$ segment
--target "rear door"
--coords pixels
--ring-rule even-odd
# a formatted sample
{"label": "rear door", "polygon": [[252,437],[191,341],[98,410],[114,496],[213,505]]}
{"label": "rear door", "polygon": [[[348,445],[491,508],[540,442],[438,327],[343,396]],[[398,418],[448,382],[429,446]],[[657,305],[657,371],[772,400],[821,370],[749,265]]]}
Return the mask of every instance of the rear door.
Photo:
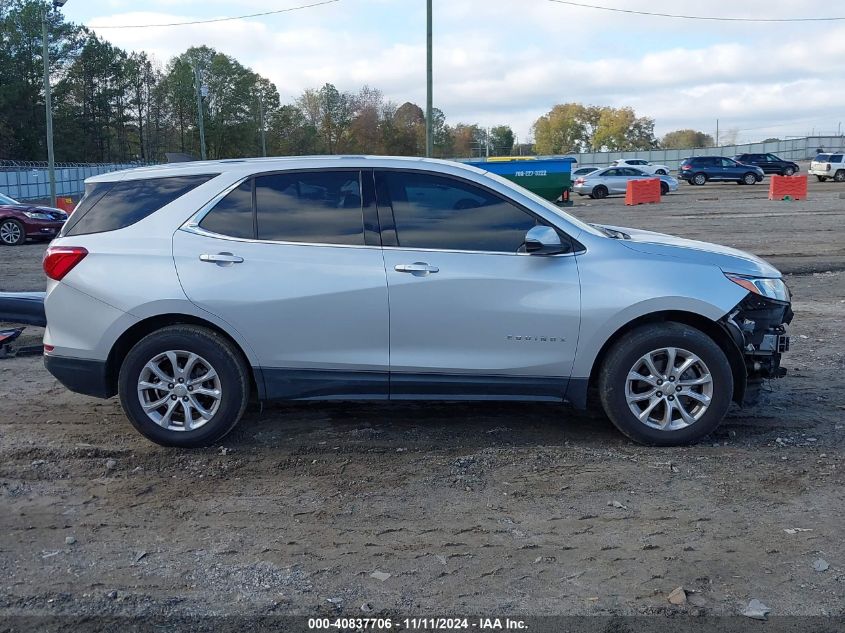
{"label": "rear door", "polygon": [[174,234],[174,257],[182,285],[190,301],[225,321],[250,343],[259,359],[268,398],[312,398],[332,396],[387,398],[389,361],[387,288],[383,259],[374,226],[364,224],[364,215],[375,212],[371,171],[349,170],[318,170],[264,174],[245,180],[219,200],[206,214]]}
{"label": "rear door", "polygon": [[526,210],[471,181],[425,172],[383,170],[375,174],[390,303],[391,398],[425,397],[440,398],[517,398],[561,400],[572,368],[580,323],[580,290],[576,261],[571,251],[567,255],[531,256],[520,252],[527,231],[543,221]]}

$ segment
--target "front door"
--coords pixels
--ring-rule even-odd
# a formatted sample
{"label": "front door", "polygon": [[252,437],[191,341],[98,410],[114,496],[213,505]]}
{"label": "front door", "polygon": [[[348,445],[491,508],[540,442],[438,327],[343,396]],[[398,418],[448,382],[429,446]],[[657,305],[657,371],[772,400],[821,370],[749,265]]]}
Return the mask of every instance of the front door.
{"label": "front door", "polygon": [[563,397],[574,359],[580,322],[580,292],[575,255],[532,256],[520,252],[527,231],[543,221],[526,210],[470,181],[428,173],[387,170],[375,173],[390,304],[391,398],[518,398],[558,400]]}
{"label": "front door", "polygon": [[258,358],[268,398],[316,398],[329,396],[352,398],[387,398],[389,361],[387,287],[381,248],[366,238],[362,218],[368,207],[374,212],[371,171],[363,181],[358,170],[312,171],[266,174],[247,180],[229,193],[195,226],[176,231],[173,244],[175,261],[184,292],[193,303],[228,323],[248,341]]}

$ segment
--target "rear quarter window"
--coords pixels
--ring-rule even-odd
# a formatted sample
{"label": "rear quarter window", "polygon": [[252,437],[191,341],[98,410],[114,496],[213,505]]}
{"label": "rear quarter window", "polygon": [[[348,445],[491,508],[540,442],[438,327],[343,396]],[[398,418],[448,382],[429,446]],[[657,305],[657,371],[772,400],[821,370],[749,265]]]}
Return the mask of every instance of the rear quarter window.
{"label": "rear quarter window", "polygon": [[64,235],[80,235],[112,231],[128,227],[134,224],[213,178],[219,174],[196,175],[122,181],[111,183],[96,183],[71,216],[65,228]]}
{"label": "rear quarter window", "polygon": [[830,162],[833,163],[842,163],[843,161],[843,155],[841,154],[835,154],[837,155],[832,155],[830,158]]}

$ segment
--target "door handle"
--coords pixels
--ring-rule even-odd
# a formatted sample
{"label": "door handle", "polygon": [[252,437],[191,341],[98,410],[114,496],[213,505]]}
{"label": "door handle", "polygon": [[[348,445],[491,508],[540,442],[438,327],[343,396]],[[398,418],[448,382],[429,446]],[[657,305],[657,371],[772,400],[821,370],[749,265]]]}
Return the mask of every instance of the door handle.
{"label": "door handle", "polygon": [[199,256],[200,261],[205,262],[218,264],[220,266],[226,266],[238,263],[241,263],[245,260],[241,257],[228,252],[222,252],[215,254],[210,254],[206,253]]}
{"label": "door handle", "polygon": [[412,264],[401,264],[394,266],[394,271],[402,273],[409,273],[418,276],[425,276],[432,273],[439,273],[439,268],[424,262],[416,262]]}

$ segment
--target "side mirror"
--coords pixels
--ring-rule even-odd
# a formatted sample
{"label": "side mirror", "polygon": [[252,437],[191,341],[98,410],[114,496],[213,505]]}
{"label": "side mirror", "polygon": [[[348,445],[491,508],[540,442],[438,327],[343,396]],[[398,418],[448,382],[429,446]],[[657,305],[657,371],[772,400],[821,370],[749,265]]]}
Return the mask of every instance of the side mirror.
{"label": "side mirror", "polygon": [[553,228],[546,226],[535,226],[527,232],[524,242],[526,253],[534,255],[552,255],[567,252],[568,248],[561,242],[560,235]]}

